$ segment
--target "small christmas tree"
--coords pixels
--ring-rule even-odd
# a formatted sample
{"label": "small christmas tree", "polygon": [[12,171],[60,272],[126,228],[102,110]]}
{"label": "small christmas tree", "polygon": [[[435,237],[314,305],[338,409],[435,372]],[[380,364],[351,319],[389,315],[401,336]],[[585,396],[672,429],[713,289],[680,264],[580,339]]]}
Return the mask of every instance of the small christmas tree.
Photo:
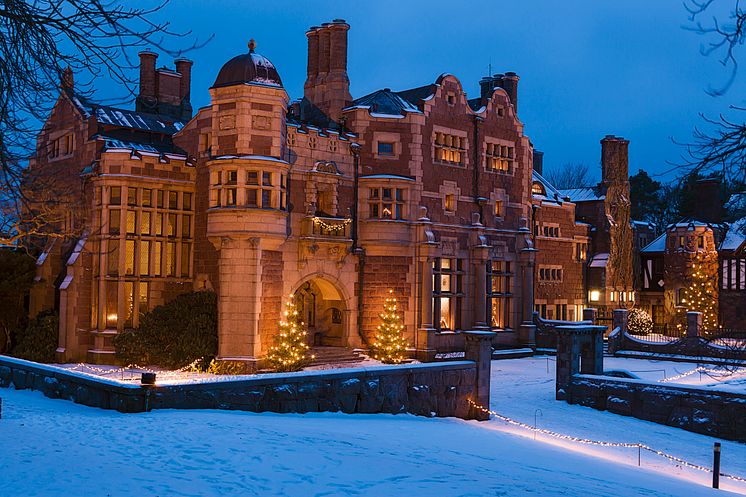
{"label": "small christmas tree", "polygon": [[681,303],[689,312],[694,311],[702,313],[702,325],[704,330],[716,330],[718,326],[718,299],[717,276],[717,254],[701,252],[693,257],[689,286],[684,288]]}
{"label": "small christmas tree", "polygon": [[373,358],[389,364],[397,364],[403,362],[406,358],[405,351],[406,353],[407,343],[403,335],[404,325],[401,317],[397,310],[397,301],[393,294],[393,290],[389,290],[389,295],[386,299],[384,305],[384,311],[379,315],[382,322],[378,326],[376,335],[371,346]]}
{"label": "small christmas tree", "polygon": [[293,301],[290,298],[286,304],[285,310],[279,324],[279,333],[275,338],[275,344],[270,348],[267,359],[271,366],[279,372],[299,371],[309,360],[306,328]]}

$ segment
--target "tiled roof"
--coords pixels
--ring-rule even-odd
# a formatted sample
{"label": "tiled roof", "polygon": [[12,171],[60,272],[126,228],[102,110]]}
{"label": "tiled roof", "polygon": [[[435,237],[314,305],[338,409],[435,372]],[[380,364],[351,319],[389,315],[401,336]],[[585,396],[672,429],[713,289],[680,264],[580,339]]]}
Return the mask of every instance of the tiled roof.
{"label": "tiled roof", "polygon": [[573,203],[604,200],[606,195],[602,195],[597,187],[581,187],[583,188],[567,189],[560,190],[561,195],[565,197],[569,197]]}
{"label": "tiled roof", "polygon": [[67,95],[79,111],[86,117],[95,116],[97,123],[126,128],[160,133],[170,135],[172,135],[182,129],[186,123],[182,121],[167,118],[157,115],[95,104],[83,96],[68,91]]}
{"label": "tiled roof", "polygon": [[96,135],[93,137],[104,142],[104,150],[117,149],[123,149],[162,154],[178,155],[186,157],[188,155],[183,150],[170,143],[147,143],[101,135]]}

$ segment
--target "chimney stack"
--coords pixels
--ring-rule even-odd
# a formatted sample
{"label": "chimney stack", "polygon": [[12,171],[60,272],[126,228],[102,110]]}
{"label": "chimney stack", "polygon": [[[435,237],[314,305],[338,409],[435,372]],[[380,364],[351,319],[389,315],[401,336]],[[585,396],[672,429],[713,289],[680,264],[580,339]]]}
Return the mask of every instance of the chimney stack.
{"label": "chimney stack", "polygon": [[74,91],[74,77],[72,69],[68,65],[63,71],[60,80],[60,86],[63,90],[67,90]]}
{"label": "chimney stack", "polygon": [[617,137],[613,135],[608,135],[601,140],[602,150],[602,156],[601,160],[602,166],[602,183],[606,186],[613,183],[625,182],[629,181],[628,166],[628,147],[629,141],[621,137]]}
{"label": "chimney stack", "polygon": [[508,95],[512,104],[513,104],[514,110],[517,116],[518,110],[518,84],[519,78],[515,72],[506,72],[501,79],[501,85]]}
{"label": "chimney stack", "polygon": [[308,39],[308,58],[307,79],[304,85],[304,97],[318,108],[328,117],[335,121],[339,121],[342,109],[351,101],[347,71],[347,33],[350,27],[343,19],[336,19],[329,23],[325,23],[320,27],[311,27],[306,34]]}
{"label": "chimney stack", "polygon": [[191,69],[194,61],[184,58],[180,58],[175,61],[176,71],[181,74],[180,86],[179,91],[181,102],[181,118],[187,120],[191,118],[193,109],[192,108],[190,99],[191,87]]}
{"label": "chimney stack", "polygon": [[543,162],[544,152],[534,149],[533,154],[533,170],[536,171],[539,175],[543,175]]}
{"label": "chimney stack", "polygon": [[156,62],[158,55],[152,51],[146,50],[139,52],[140,64],[140,89],[139,94],[136,100],[136,110],[139,112],[156,112],[157,100],[156,91],[157,93],[156,82]]}
{"label": "chimney stack", "polygon": [[697,220],[709,223],[721,223],[723,220],[723,210],[722,185],[720,179],[716,178],[699,179],[696,184],[697,211],[696,216]]}

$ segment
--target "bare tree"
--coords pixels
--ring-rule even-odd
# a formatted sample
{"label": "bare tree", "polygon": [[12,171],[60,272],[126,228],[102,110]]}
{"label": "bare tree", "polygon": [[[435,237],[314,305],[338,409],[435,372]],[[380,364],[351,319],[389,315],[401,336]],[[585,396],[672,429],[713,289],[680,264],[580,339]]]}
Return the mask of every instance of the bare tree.
{"label": "bare tree", "polygon": [[567,189],[584,187],[589,186],[593,183],[590,177],[589,165],[582,163],[576,163],[568,162],[556,168],[548,169],[546,178],[556,189]]}
{"label": "bare tree", "polygon": [[73,72],[82,80],[77,87],[82,94],[90,94],[93,80],[104,75],[123,85],[129,98],[134,95],[135,81],[131,75],[135,66],[131,58],[139,48],[153,47],[174,57],[202,45],[195,41],[184,50],[174,50],[168,46],[173,39],[180,39],[191,34],[172,31],[168,22],[157,19],[168,1],[143,8],[130,7],[127,3],[114,0],[4,0],[0,5],[0,245],[14,245],[27,235],[64,236],[59,209],[51,209],[49,183],[29,189],[21,186],[30,182],[26,167],[33,154],[35,136],[59,94],[59,81]]}
{"label": "bare tree", "polygon": [[[690,172],[720,172],[725,177],[732,180],[738,180],[746,176],[746,153],[746,124],[741,113],[746,109],[736,106],[730,106],[731,117],[721,114],[716,120],[703,115],[704,125],[695,129],[690,143],[678,143],[685,146],[686,151],[679,166],[683,166]],[[723,66],[729,70],[728,80],[718,88],[708,88],[707,93],[713,96],[722,96],[730,89],[737,75],[739,65],[737,52],[746,40],[746,11],[742,10],[740,0],[728,0],[732,7],[724,20],[715,9],[721,4],[713,0],[686,0],[684,5],[688,12],[691,25],[686,28],[708,39],[707,44],[701,47],[701,51],[705,56],[716,55]]]}

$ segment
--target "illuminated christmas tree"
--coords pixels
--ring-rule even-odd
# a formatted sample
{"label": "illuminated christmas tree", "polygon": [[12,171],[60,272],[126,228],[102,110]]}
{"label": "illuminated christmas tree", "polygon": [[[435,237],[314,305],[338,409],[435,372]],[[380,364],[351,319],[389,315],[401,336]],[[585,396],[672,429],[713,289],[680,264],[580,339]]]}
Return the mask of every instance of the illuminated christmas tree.
{"label": "illuminated christmas tree", "polygon": [[693,258],[689,286],[683,288],[683,292],[681,304],[685,307],[688,312],[694,311],[702,313],[702,325],[704,330],[716,330],[718,326],[718,300],[717,277],[717,253],[698,252]]}
{"label": "illuminated christmas tree", "polygon": [[397,309],[397,301],[393,294],[393,290],[389,290],[389,295],[385,300],[383,313],[379,314],[382,322],[378,326],[376,335],[371,345],[371,350],[373,358],[389,364],[397,364],[403,362],[406,358],[406,353],[407,343],[403,335],[404,325],[401,317]]}
{"label": "illuminated christmas tree", "polygon": [[309,357],[309,347],[307,341],[307,332],[304,323],[300,320],[300,315],[293,301],[290,298],[286,304],[285,310],[279,324],[279,332],[275,339],[275,344],[271,347],[267,356],[267,360],[272,367],[278,371],[282,372],[297,371],[303,368],[313,356]]}
{"label": "illuminated christmas tree", "polygon": [[648,313],[642,309],[634,308],[629,311],[628,318],[628,330],[635,335],[646,335],[652,332],[653,328],[653,324],[652,319]]}

